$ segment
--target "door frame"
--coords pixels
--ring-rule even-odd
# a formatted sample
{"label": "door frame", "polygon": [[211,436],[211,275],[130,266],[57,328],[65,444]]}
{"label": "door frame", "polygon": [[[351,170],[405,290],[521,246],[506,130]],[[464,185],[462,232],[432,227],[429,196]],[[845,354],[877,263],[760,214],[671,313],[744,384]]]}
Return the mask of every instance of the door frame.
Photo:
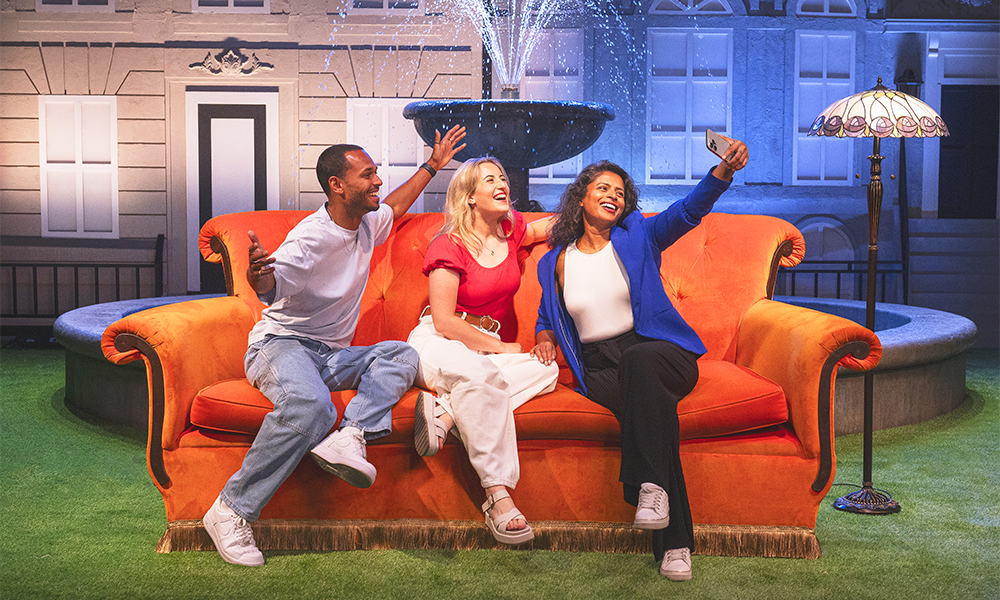
{"label": "door frame", "polygon": [[[279,136],[278,119],[279,89],[274,86],[206,86],[188,85],[184,90],[186,147],[186,225],[187,291],[198,291],[202,289],[202,259],[198,244],[198,236],[202,223],[212,216],[211,197],[204,201],[202,197],[205,190],[211,191],[211,120],[215,118],[255,118],[255,148],[263,147],[265,156],[255,153],[255,210],[279,210]],[[240,113],[248,106],[264,107]],[[263,125],[258,121],[263,112]],[[265,140],[258,140],[261,132]],[[261,193],[267,200],[262,202]]]}

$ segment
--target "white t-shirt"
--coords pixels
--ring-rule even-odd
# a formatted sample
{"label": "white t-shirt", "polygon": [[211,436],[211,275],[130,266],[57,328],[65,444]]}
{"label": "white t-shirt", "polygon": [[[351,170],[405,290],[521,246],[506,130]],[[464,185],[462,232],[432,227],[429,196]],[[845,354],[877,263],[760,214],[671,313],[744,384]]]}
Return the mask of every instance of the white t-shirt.
{"label": "white t-shirt", "polygon": [[564,285],[563,296],[566,308],[575,323],[581,343],[588,343],[613,338],[632,329],[634,324],[631,306],[629,283],[624,268],[610,242],[596,254],[585,254],[574,244],[567,244],[564,263]]}
{"label": "white t-shirt", "polygon": [[358,322],[361,299],[367,283],[373,250],[388,239],[393,221],[393,209],[383,203],[378,210],[365,215],[357,231],[348,230],[336,225],[324,206],[304,219],[291,230],[282,244],[271,254],[276,260],[273,266],[276,285],[273,291],[275,301],[262,312],[262,318],[250,332],[249,343],[253,344],[268,335],[297,335],[317,340],[335,348],[344,348],[350,344]]}

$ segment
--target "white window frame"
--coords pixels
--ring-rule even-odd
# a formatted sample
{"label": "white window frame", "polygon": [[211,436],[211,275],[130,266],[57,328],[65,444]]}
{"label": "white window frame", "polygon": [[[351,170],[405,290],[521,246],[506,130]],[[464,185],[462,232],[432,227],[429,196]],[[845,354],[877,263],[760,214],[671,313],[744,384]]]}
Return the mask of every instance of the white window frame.
{"label": "white window frame", "polygon": [[[684,15],[733,15],[733,10],[727,0],[655,0],[649,5],[648,14],[653,15],[671,15],[675,16]],[[721,9],[713,8],[720,5]]]}
{"label": "white window frame", "polygon": [[[824,30],[796,31],[795,52],[793,127],[792,134],[793,141],[791,181],[792,185],[802,185],[847,186],[852,185],[851,171],[855,169],[854,154],[855,144],[853,138],[838,138],[822,136],[807,136],[812,122],[821,111],[834,102],[855,92],[855,76],[856,61],[855,57],[856,39],[855,31],[849,30],[828,31]],[[837,77],[836,82],[842,82],[848,93],[831,93],[826,85],[822,86],[823,99],[813,115],[803,113],[800,105],[802,84],[824,84],[833,78],[827,77],[829,69],[828,42],[832,36],[850,37],[849,75],[846,79]],[[801,54],[801,45],[803,37],[824,37],[823,73],[816,77],[802,77]],[[818,146],[821,155],[818,178],[810,178],[800,177],[799,162],[802,157],[800,147],[804,143]],[[847,153],[844,157],[847,170],[843,179],[835,178],[826,174],[828,156],[832,153]]]}
{"label": "white window frame", "polygon": [[[796,15],[808,17],[830,17],[834,18],[855,17],[857,14],[857,6],[854,0],[799,0],[796,7]],[[822,10],[813,10],[808,7],[822,3]]]}
{"label": "white window frame", "polygon": [[394,0],[366,0],[373,3],[380,1],[381,7],[354,7],[355,0],[346,0],[346,10],[347,14],[356,15],[400,16],[425,16],[425,0],[416,0],[417,4],[415,7],[393,7]]}
{"label": "white window frame", "polygon": [[[359,145],[367,151],[378,168],[378,175],[383,181],[379,194],[382,201],[393,190],[408,179],[425,160],[426,145],[417,132],[411,121],[405,119],[401,116],[404,107],[415,100],[411,98],[348,98],[346,109],[346,123],[347,127],[346,142]],[[377,147],[358,136],[357,129],[371,108],[380,111],[378,136]],[[393,161],[390,155],[389,140],[412,145],[411,151]],[[408,211],[412,213],[424,213],[424,193],[421,193]],[[393,132],[391,124],[394,119],[398,123],[399,129]],[[412,136],[404,139],[398,136]]]}
{"label": "white window frame", "polygon": [[199,5],[199,0],[192,0],[192,12],[197,13],[225,13],[248,14],[270,14],[270,0],[263,0],[263,6],[236,6],[237,0],[226,0],[227,6],[203,6]]}
{"label": "white window frame", "polygon": [[[39,142],[41,237],[118,239],[119,233],[118,149],[117,144],[117,98],[113,96],[100,96],[40,95],[39,100]],[[48,161],[47,126],[46,106],[57,104],[73,104],[74,124],[75,156],[73,161]],[[98,104],[107,106],[109,110],[109,162],[83,162],[82,108],[84,104]],[[49,213],[50,202],[58,201],[51,197],[48,183],[49,175],[56,173],[75,173],[76,187],[76,230],[50,230]],[[106,174],[109,179],[110,193],[109,204],[111,230],[86,230],[85,225],[84,179],[86,174]]]}
{"label": "white window frame", "polygon": [[[545,54],[545,63],[548,69],[547,74],[541,75],[526,75],[520,80],[521,99],[542,100],[583,101],[584,97],[583,87],[584,83],[583,75],[585,67],[583,50],[586,46],[585,33],[582,28],[554,28],[543,30],[541,39],[535,48],[533,58],[537,59],[540,52]],[[529,170],[529,183],[567,183],[574,180],[583,167],[582,153],[555,164]],[[576,55],[578,60],[576,75],[555,75],[556,57],[554,53],[553,37],[572,35],[578,38],[578,47],[581,51]],[[566,94],[556,93],[556,84],[573,84],[576,93]],[[544,93],[533,94],[528,90],[535,89],[540,85],[547,88]]]}
{"label": "white window frame", "polygon": [[36,12],[115,12],[115,0],[107,0],[107,5],[97,5],[79,4],[80,0],[71,0],[71,4],[49,4],[43,3],[43,0],[35,0],[35,8]]}
{"label": "white window frame", "polygon": [[[711,128],[717,133],[730,136],[732,125],[733,61],[733,29],[657,28],[648,28],[647,33],[647,104],[645,128],[645,183],[652,185],[688,185],[699,182],[706,172],[698,173],[694,167],[695,161],[702,162],[710,154],[705,145],[705,127],[695,126],[693,108],[696,84],[702,82],[724,82],[726,87],[725,96],[725,128],[716,127]],[[653,117],[654,87],[655,83],[683,83],[685,96],[685,112],[683,131],[653,131]],[[653,75],[654,66],[652,36],[658,33],[683,34],[687,35],[685,71],[684,75]],[[727,63],[725,76],[695,74],[695,53],[692,41],[694,37],[702,34],[725,35],[727,42]],[[652,171],[654,148],[658,140],[683,145],[683,175],[674,178],[654,177]],[[706,153],[703,157],[695,153]]]}

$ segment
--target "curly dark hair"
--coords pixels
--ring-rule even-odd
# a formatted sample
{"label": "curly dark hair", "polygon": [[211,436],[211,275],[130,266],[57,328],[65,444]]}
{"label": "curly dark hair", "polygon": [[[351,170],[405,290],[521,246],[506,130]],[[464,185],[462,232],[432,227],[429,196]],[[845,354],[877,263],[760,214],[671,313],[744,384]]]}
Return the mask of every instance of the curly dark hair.
{"label": "curly dark hair", "polygon": [[629,174],[621,166],[603,159],[584,168],[573,183],[568,185],[562,195],[558,209],[558,217],[551,229],[548,242],[550,247],[563,246],[577,241],[584,233],[582,202],[587,193],[589,185],[602,173],[611,172],[621,177],[625,187],[625,204],[624,209],[616,224],[620,223],[625,217],[638,209],[639,191]]}
{"label": "curly dark hair", "polygon": [[321,153],[317,161],[316,172],[319,182],[324,193],[329,196],[331,191],[329,184],[329,179],[333,176],[343,178],[348,169],[348,165],[346,155],[350,152],[359,150],[364,151],[362,147],[352,144],[338,144],[329,147]]}

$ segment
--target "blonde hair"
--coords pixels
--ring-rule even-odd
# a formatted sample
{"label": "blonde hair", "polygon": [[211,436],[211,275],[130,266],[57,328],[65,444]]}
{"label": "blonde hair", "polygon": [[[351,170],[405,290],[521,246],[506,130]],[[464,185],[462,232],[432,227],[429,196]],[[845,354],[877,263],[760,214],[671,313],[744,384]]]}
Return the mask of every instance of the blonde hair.
{"label": "blonde hair", "polygon": [[[476,215],[468,199],[474,194],[481,177],[482,165],[489,163],[495,165],[509,184],[506,172],[501,163],[493,157],[481,157],[467,160],[458,168],[452,178],[447,191],[444,209],[445,217],[444,225],[431,241],[442,235],[446,235],[455,241],[461,241],[473,254],[477,254],[482,250],[483,242],[473,231]],[[497,222],[498,235],[505,238],[510,236],[510,231],[504,231],[502,224],[505,219],[513,224],[512,203],[508,197],[508,213]]]}

